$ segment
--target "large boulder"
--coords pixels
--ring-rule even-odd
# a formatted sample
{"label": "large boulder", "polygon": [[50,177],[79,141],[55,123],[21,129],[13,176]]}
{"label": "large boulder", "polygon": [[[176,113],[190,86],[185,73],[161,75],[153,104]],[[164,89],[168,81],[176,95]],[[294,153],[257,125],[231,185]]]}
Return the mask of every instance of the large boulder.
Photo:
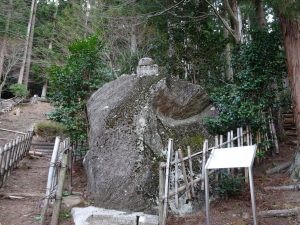
{"label": "large boulder", "polygon": [[118,209],[129,211],[151,211],[157,203],[158,191],[158,166],[165,152],[168,138],[174,138],[175,146],[200,145],[205,133],[202,123],[202,118],[210,112],[210,101],[201,86],[173,78],[164,78],[156,75],[150,76],[126,75],[106,84],[91,96],[87,106],[90,126],[89,141],[89,150],[85,158],[84,163],[88,179],[88,188],[91,196],[94,200],[96,206],[105,208]]}

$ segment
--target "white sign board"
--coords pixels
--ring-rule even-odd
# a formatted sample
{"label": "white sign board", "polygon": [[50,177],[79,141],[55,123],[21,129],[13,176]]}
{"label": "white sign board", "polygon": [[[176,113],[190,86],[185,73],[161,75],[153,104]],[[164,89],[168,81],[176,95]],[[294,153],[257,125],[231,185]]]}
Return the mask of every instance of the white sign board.
{"label": "white sign board", "polygon": [[255,203],[254,188],[252,171],[252,167],[255,156],[257,145],[250,146],[236,147],[216,149],[212,150],[209,158],[205,166],[205,187],[206,209],[206,225],[209,225],[209,187],[208,170],[211,169],[239,168],[248,168],[249,173],[250,189],[251,194],[252,210],[254,225],[256,225],[256,216]]}
{"label": "white sign board", "polygon": [[233,168],[250,167],[252,166],[255,155],[256,150],[256,146],[254,145],[252,146],[234,147],[230,148],[226,148],[216,149],[212,150],[212,151],[208,160],[206,164],[206,169],[214,169],[229,168]]}

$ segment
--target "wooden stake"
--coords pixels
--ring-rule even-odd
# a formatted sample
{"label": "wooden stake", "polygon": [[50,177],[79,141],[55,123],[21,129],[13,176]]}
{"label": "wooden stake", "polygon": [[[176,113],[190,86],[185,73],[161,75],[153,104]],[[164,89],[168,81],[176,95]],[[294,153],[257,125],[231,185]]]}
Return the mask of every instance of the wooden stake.
{"label": "wooden stake", "polygon": [[218,144],[219,140],[218,135],[216,135],[215,138],[215,146],[214,144],[215,148],[218,148],[219,142]]}
{"label": "wooden stake", "polygon": [[40,224],[43,225],[45,224],[45,217],[48,206],[49,201],[51,192],[52,192],[54,171],[55,169],[55,164],[57,157],[59,149],[60,142],[60,138],[58,137],[56,137],[53,151],[50,163],[50,166],[48,174],[48,178],[47,182],[46,193],[45,199],[43,203],[43,206],[41,214],[41,219]]}
{"label": "wooden stake", "polygon": [[0,130],[9,132],[21,134],[26,135],[27,133],[19,131],[6,129],[2,128],[0,128]]}
{"label": "wooden stake", "polygon": [[227,148],[230,148],[231,146],[230,142],[231,136],[230,132],[227,132]]}
{"label": "wooden stake", "polygon": [[241,142],[241,146],[245,145],[244,144],[244,138],[243,127],[240,128]]}
{"label": "wooden stake", "polygon": [[165,175],[165,168],[163,167],[164,163],[162,162],[160,163],[159,172],[159,213],[158,211],[159,217],[159,225],[165,225],[166,223],[164,216],[164,191],[166,178]]}
{"label": "wooden stake", "polygon": [[241,146],[241,142],[240,138],[241,136],[240,132],[240,128],[237,128],[237,146],[240,147]]}
{"label": "wooden stake", "polygon": [[192,165],[191,150],[189,145],[187,148],[189,160],[189,163],[190,177],[191,188],[192,194],[193,199],[195,196],[194,185],[193,181],[194,177],[194,174]]}
{"label": "wooden stake", "polygon": [[178,191],[178,162],[179,164],[178,159],[178,151],[176,151],[175,154],[175,194],[176,192],[175,197],[175,207],[178,208],[179,206]]}
{"label": "wooden stake", "polygon": [[223,145],[223,135],[220,135],[220,144],[219,145],[221,149]]}
{"label": "wooden stake", "polygon": [[59,174],[58,185],[56,194],[56,198],[53,209],[53,212],[50,225],[58,225],[60,208],[62,199],[63,187],[65,179],[66,172],[67,168],[68,154],[64,154],[62,159],[60,172]]}
{"label": "wooden stake", "polygon": [[233,137],[234,139],[233,134],[233,130],[231,130],[230,133],[231,142],[230,146],[233,147],[234,147],[234,144]]}
{"label": "wooden stake", "polygon": [[274,124],[274,122],[272,121],[270,122],[271,134],[272,134],[275,146],[275,153],[278,154],[279,154],[279,147],[278,140],[275,127]]}
{"label": "wooden stake", "polygon": [[246,129],[246,145],[249,146],[250,144],[250,133],[249,126],[247,126]]}
{"label": "wooden stake", "polygon": [[187,177],[187,175],[185,165],[183,158],[183,155],[181,149],[178,150],[178,151],[181,165],[182,169],[183,178],[186,186],[187,188],[187,193],[186,191],[187,199],[190,200],[191,200],[191,196],[189,184]]}
{"label": "wooden stake", "polygon": [[166,223],[167,213],[167,207],[168,199],[169,187],[170,165],[171,159],[173,148],[173,139],[169,139],[168,148],[167,160],[166,169],[165,187],[164,194],[164,202],[163,213],[163,217]]}
{"label": "wooden stake", "polygon": [[202,179],[201,190],[204,190],[204,184],[205,170],[206,158],[206,154],[208,147],[208,140],[205,140],[203,144],[202,162],[202,169],[201,174],[202,172],[201,177]]}

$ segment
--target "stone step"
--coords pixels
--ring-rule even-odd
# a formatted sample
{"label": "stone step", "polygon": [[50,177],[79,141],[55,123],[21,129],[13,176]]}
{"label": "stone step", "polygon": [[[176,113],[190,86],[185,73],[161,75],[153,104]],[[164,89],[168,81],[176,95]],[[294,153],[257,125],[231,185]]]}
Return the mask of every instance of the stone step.
{"label": "stone step", "polygon": [[31,146],[34,150],[35,151],[40,152],[44,155],[48,157],[51,157],[52,153],[53,153],[54,143],[44,142],[33,142],[32,141]]}
{"label": "stone step", "polygon": [[32,147],[36,148],[45,149],[53,149],[54,147],[54,143],[50,143],[44,142],[46,143],[40,142],[33,142],[31,143]]}
{"label": "stone step", "polygon": [[158,225],[158,216],[154,215],[145,214],[140,212],[130,213],[122,212],[124,211],[111,210],[90,206],[85,208],[73,208],[71,212],[74,220],[75,225],[83,225],[81,224],[91,225],[136,225],[138,220],[139,225]]}

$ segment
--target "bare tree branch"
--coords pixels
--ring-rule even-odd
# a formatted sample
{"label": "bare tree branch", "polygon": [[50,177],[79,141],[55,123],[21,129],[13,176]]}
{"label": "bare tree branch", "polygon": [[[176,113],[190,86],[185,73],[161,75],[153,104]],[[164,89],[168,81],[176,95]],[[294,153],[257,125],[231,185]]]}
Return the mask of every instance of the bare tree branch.
{"label": "bare tree branch", "polygon": [[239,42],[239,40],[233,29],[229,26],[228,22],[219,14],[217,9],[207,0],[205,0],[209,6],[211,6],[213,10],[215,15],[220,19],[224,26],[227,31],[228,29],[228,32],[232,35],[236,42]]}

